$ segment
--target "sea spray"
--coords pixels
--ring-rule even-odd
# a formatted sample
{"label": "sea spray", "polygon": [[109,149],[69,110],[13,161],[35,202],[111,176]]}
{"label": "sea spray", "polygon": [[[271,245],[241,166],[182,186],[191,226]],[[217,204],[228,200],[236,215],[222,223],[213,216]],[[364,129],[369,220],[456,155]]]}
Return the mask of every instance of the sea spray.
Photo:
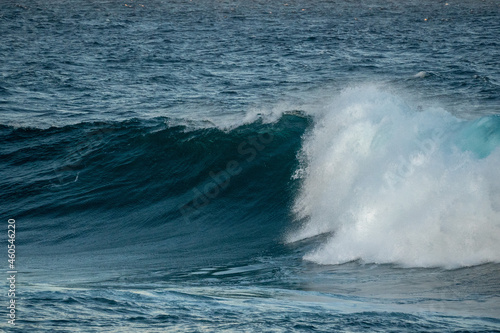
{"label": "sea spray", "polygon": [[326,108],[327,112],[317,117],[315,127],[305,139],[301,154],[303,183],[294,205],[295,216],[306,223],[287,236],[290,242],[325,233],[332,233],[331,237],[315,250],[305,255],[305,259],[324,264],[336,264],[357,260],[379,263],[396,263],[406,266],[443,266],[448,268],[500,261],[500,212],[499,208],[500,186],[500,151],[498,143],[500,126],[497,116],[474,121],[461,120],[438,108],[419,111],[412,109],[399,97],[374,87],[365,87],[346,90]]}

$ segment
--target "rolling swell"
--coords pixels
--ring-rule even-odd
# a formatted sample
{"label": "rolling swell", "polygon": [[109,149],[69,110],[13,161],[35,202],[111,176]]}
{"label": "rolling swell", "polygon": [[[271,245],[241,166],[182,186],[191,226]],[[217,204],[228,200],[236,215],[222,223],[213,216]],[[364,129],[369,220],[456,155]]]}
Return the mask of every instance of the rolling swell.
{"label": "rolling swell", "polygon": [[301,137],[310,122],[309,118],[298,114],[285,114],[275,123],[264,123],[260,120],[228,130],[211,127],[194,127],[187,125],[172,125],[170,119],[134,120],[112,123],[82,123],[65,127],[44,129],[1,127],[0,134],[4,144],[1,151],[2,168],[16,170],[19,178],[3,178],[4,193],[2,199],[9,203],[7,214],[15,214],[24,235],[19,243],[38,250],[78,252],[106,248],[128,248],[155,244],[164,251],[174,250],[178,253],[183,250],[204,251],[211,247],[221,247],[244,241],[247,249],[259,246],[279,236],[279,231],[285,222],[292,196],[290,176],[297,166],[296,154],[300,147]]}
{"label": "rolling swell", "polygon": [[[204,124],[183,124],[168,118],[97,123],[84,123],[48,129],[1,127],[3,170],[14,169],[17,177],[2,177],[3,200],[8,203],[6,213],[26,222],[20,225],[25,236],[19,242],[37,250],[78,252],[99,249],[138,249],[145,246],[157,252],[184,253],[186,258],[209,257],[211,252],[221,261],[237,256],[249,257],[283,240],[283,232],[289,230],[290,210],[303,223],[287,236],[289,242],[310,238],[323,244],[304,258],[323,264],[337,264],[360,259],[368,262],[401,264],[405,266],[465,266],[498,261],[500,192],[498,173],[500,125],[498,116],[488,116],[469,121],[457,118],[439,108],[412,109],[402,98],[374,87],[366,86],[345,90],[322,108],[306,111],[314,117],[287,111],[276,121],[268,123],[260,119],[229,129],[222,129]],[[333,235],[326,241],[320,236],[329,233]]]}

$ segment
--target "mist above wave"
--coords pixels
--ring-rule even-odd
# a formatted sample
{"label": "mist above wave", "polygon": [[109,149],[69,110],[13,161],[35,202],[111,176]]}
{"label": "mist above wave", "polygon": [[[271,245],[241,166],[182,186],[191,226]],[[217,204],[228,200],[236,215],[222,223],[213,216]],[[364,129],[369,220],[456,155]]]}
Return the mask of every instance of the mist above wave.
{"label": "mist above wave", "polygon": [[302,187],[295,201],[293,210],[298,220],[305,221],[302,226],[288,235],[288,241],[294,241],[326,233],[332,233],[331,237],[319,247],[306,255],[305,259],[324,264],[337,264],[361,259],[366,262],[397,263],[406,266],[436,266],[453,267],[500,261],[500,173],[498,167],[500,159],[500,118],[488,117],[471,121],[461,120],[439,108],[413,109],[400,97],[371,86],[345,90],[325,108],[326,112],[317,116],[314,129],[305,137],[301,155],[301,167],[296,174],[302,178]]}

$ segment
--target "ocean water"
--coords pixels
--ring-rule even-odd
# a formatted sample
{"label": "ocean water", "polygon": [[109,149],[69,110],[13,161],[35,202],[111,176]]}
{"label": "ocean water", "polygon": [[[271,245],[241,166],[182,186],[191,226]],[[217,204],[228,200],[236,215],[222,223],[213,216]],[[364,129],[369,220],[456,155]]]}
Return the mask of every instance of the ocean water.
{"label": "ocean water", "polygon": [[[0,9],[0,196],[2,221],[3,277],[0,330],[7,332],[500,332],[500,2],[495,0],[405,1],[376,0],[362,1],[317,0],[303,1],[155,0],[85,1],[58,0],[2,1]],[[9,296],[8,222],[15,218],[15,298]],[[9,324],[9,300],[15,299],[15,325]]]}

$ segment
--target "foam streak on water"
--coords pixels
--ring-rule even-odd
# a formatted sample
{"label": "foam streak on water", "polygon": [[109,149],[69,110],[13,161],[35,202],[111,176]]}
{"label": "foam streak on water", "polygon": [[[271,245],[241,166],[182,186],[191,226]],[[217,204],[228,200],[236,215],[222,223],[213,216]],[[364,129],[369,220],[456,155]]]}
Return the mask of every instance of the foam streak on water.
{"label": "foam streak on water", "polygon": [[500,160],[500,122],[497,116],[468,121],[459,119],[439,108],[416,110],[408,106],[401,98],[373,87],[365,87],[346,90],[327,107],[322,115],[318,117],[315,127],[305,140],[302,152],[303,180],[301,192],[295,202],[294,210],[297,217],[306,221],[303,226],[289,235],[288,240],[294,241],[329,232],[334,234],[317,249],[305,255],[305,259],[324,264],[336,264],[361,259],[366,262],[385,263],[396,263],[406,266],[443,266],[448,268],[500,261],[500,175],[498,167]]}

